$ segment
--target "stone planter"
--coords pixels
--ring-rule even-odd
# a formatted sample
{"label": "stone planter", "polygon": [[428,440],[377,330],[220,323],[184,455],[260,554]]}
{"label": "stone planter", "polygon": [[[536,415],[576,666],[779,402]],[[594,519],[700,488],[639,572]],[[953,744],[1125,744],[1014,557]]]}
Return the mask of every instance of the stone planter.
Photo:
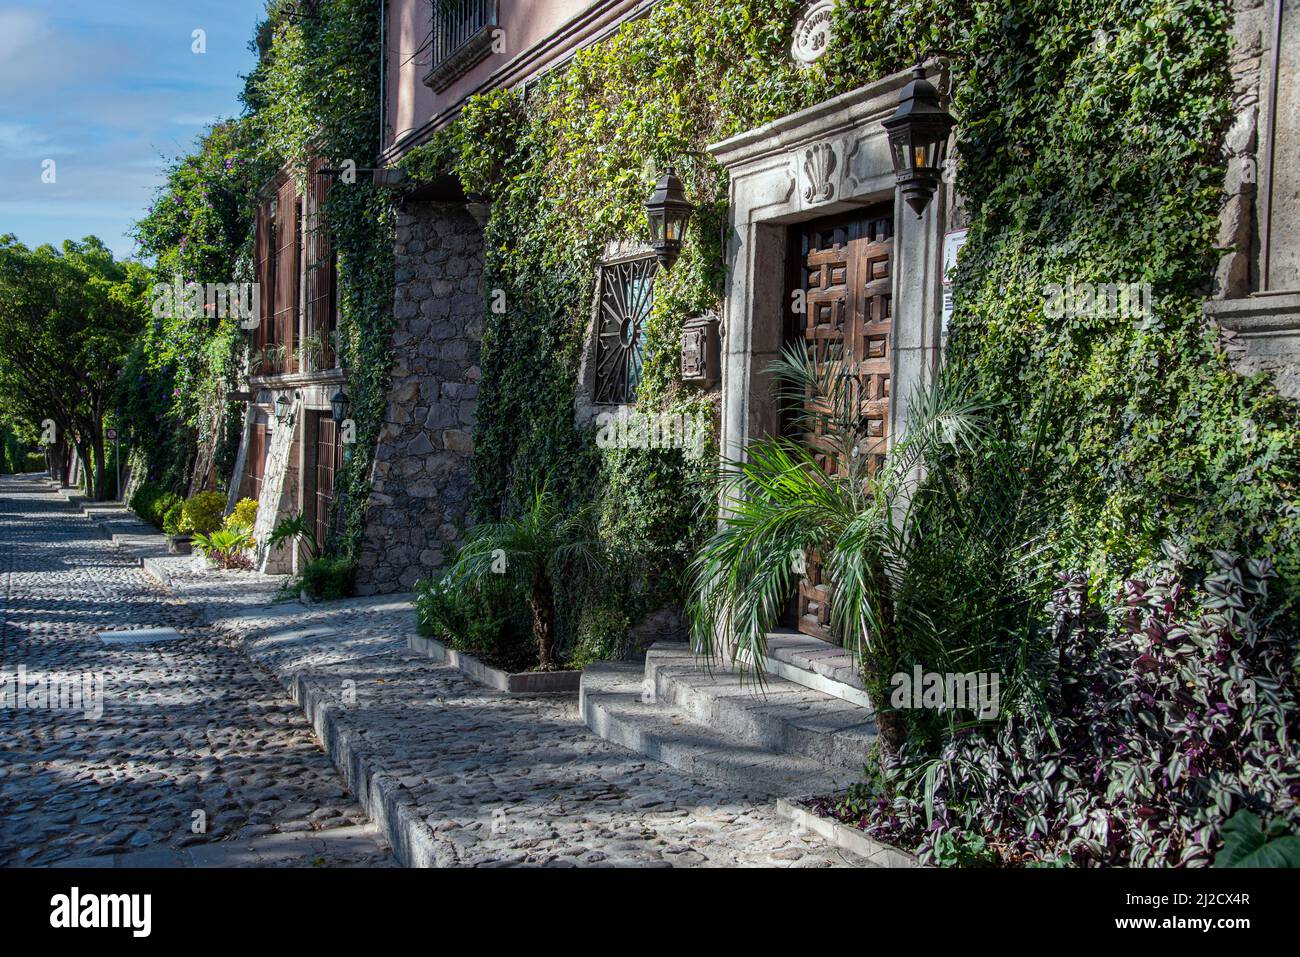
{"label": "stone planter", "polygon": [[188,555],[192,553],[192,535],[167,535],[168,554],[173,555]]}
{"label": "stone planter", "polygon": [[915,856],[894,846],[875,839],[859,829],[821,815],[812,809],[807,798],[778,799],[776,809],[779,816],[789,819],[796,825],[811,831],[835,845],[858,855],[878,866],[896,868],[913,868],[922,866]]}
{"label": "stone planter", "polygon": [[511,673],[489,666],[471,655],[451,649],[439,640],[416,635],[408,636],[408,647],[412,650],[437,660],[447,662],[480,683],[508,693],[523,694],[556,693],[576,694],[579,690],[582,671],[533,672]]}

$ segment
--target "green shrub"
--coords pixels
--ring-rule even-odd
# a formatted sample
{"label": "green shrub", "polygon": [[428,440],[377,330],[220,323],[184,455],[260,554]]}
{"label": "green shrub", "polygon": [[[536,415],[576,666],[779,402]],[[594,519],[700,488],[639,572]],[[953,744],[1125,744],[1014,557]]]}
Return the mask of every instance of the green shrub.
{"label": "green shrub", "polygon": [[228,529],[241,529],[249,532],[254,528],[258,507],[257,501],[250,498],[243,498],[238,501],[233,511],[225,518],[224,527]]}
{"label": "green shrub", "polygon": [[336,600],[352,595],[355,564],[351,561],[343,558],[329,557],[321,557],[310,561],[304,568],[300,578],[300,586],[312,597],[319,600]]}
{"label": "green shrub", "polygon": [[321,548],[315,537],[314,524],[305,514],[300,513],[280,520],[271,531],[266,544],[267,553],[273,553],[282,544],[291,548],[299,539],[307,552],[308,559],[313,561],[321,556]]}
{"label": "green shrub", "polygon": [[216,491],[206,491],[198,493],[185,502],[180,522],[178,528],[181,533],[200,534],[208,534],[222,527],[226,501],[226,496]]}
{"label": "green shrub", "polygon": [[130,499],[129,506],[141,519],[161,529],[168,513],[174,505],[181,502],[180,498],[159,483],[147,482],[141,485]]}
{"label": "green shrub", "polygon": [[23,464],[23,471],[27,473],[38,472],[45,472],[48,468],[45,454],[40,452],[28,452],[25,457]]}
{"label": "green shrub", "polygon": [[169,535],[176,535],[180,534],[179,528],[182,517],[184,503],[178,497],[174,502],[165,512],[162,523],[162,530]]}
{"label": "green shrub", "polygon": [[585,604],[579,619],[574,646],[568,657],[568,668],[580,669],[593,662],[618,658],[622,655],[627,645],[627,634],[631,623],[621,604],[612,599]]}
{"label": "green shrub", "polygon": [[456,587],[444,577],[433,580],[423,580],[416,583],[416,607],[420,630],[424,634],[436,638],[456,650],[492,657],[498,649],[505,623],[504,618],[480,592]]}
{"label": "green shrub", "polygon": [[[952,863],[974,848],[996,847],[1005,864],[1068,859],[1079,865],[1204,866],[1226,849],[1225,862],[1247,858],[1275,840],[1269,856],[1295,855],[1295,842],[1285,838],[1300,829],[1300,738],[1293,624],[1268,614],[1268,583],[1277,577],[1270,563],[1218,552],[1209,572],[1186,566],[1183,549],[1167,545],[1167,556],[1143,577],[1128,580],[1118,596],[1102,606],[1095,602],[1089,578],[1081,573],[1063,574],[1052,605],[1055,620],[1029,672],[1043,704],[1013,712],[997,727],[956,729],[937,754],[910,749],[883,767],[883,786],[830,810],[889,841],[916,847],[923,860]],[[1243,809],[1251,813],[1234,824],[1228,815]]]}

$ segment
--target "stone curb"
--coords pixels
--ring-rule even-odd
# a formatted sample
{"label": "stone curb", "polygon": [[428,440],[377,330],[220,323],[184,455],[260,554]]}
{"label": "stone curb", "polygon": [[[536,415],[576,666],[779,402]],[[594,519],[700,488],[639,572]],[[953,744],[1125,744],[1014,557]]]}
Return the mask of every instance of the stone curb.
{"label": "stone curb", "polygon": [[445,643],[429,637],[413,635],[408,637],[408,646],[411,650],[456,667],[475,681],[501,691],[514,694],[529,694],[550,693],[577,694],[580,688],[582,671],[570,671],[509,673],[485,664],[473,656],[447,647]]}
{"label": "stone curb", "polygon": [[856,854],[881,867],[900,868],[915,868],[923,866],[915,856],[891,845],[878,841],[859,829],[817,814],[806,806],[806,799],[796,798],[779,798],[776,803],[777,814],[792,821],[796,825],[816,833],[832,844]]}
{"label": "stone curb", "polygon": [[344,726],[339,714],[345,708],[329,698],[326,692],[312,684],[309,675],[300,673],[286,677],[278,675],[295,703],[302,709],[322,746],[360,804],[385,837],[395,857],[406,867],[442,867],[455,865],[455,853],[437,840],[432,830],[415,809],[413,796],[403,789],[397,779],[384,771],[362,745],[358,734]]}

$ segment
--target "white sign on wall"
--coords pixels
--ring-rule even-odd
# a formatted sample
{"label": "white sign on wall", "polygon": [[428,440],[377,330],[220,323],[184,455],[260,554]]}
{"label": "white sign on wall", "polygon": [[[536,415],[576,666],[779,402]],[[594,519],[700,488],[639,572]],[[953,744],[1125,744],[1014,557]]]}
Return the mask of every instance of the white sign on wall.
{"label": "white sign on wall", "polygon": [[801,65],[810,65],[825,53],[833,36],[833,11],[837,0],[816,0],[805,9],[795,25],[791,50],[791,54],[795,61]]}
{"label": "white sign on wall", "polygon": [[953,276],[958,260],[959,251],[966,242],[968,229],[952,230],[945,234],[943,248],[943,270],[942,274],[943,292],[943,306],[941,326],[941,335],[947,337],[949,324],[954,309]]}

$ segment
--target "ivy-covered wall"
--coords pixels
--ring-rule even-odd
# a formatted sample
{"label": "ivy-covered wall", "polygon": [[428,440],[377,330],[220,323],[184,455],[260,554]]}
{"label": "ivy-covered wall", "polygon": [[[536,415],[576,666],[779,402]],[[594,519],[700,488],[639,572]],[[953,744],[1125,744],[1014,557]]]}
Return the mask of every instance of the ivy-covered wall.
{"label": "ivy-covered wall", "polygon": [[[380,46],[378,5],[368,0],[322,0],[316,3],[271,2],[263,32],[264,51],[257,72],[250,78],[248,99],[257,108],[256,121],[264,153],[302,172],[312,155],[324,156],[332,168],[343,168],[349,159],[358,168],[367,168],[378,151],[378,69]],[[348,559],[356,557],[364,527],[370,468],[383,415],[391,358],[394,210],[390,196],[360,172],[352,183],[338,176],[329,192],[325,214],[337,259],[339,288],[338,355],[346,374],[357,441],[346,451],[344,467],[336,479],[336,533],[329,550]]]}
{"label": "ivy-covered wall", "polygon": [[[136,228],[142,252],[155,258],[158,282],[252,282],[253,217],[259,188],[287,164],[304,184],[306,161],[321,154],[336,168],[351,160],[356,167],[367,168],[378,149],[378,64],[380,55],[378,6],[368,0],[321,0],[307,5],[289,0],[271,0],[255,37],[260,60],[244,86],[245,115],[216,124],[198,143],[195,152],[176,161],[167,182]],[[249,342],[233,321],[179,318],[155,323],[139,343],[123,378],[123,405],[139,469],[183,494],[197,450],[217,436],[215,473],[228,480],[234,465],[245,406],[220,399],[235,382]],[[338,180],[329,197],[326,214],[339,263],[339,356],[347,371],[357,436],[336,483],[337,535],[330,550],[347,557],[356,554],[364,521],[369,469],[382,414],[388,375],[393,273],[392,263],[393,211],[390,196],[359,173],[353,183]]]}
{"label": "ivy-covered wall", "polygon": [[[708,471],[671,450],[598,450],[591,431],[575,428],[572,403],[599,255],[605,241],[644,235],[643,204],[658,169],[674,162],[698,208],[679,264],[657,282],[640,406],[714,414],[708,403],[676,382],[678,332],[685,317],[718,306],[727,184],[706,145],[904,68],[926,50],[953,50],[959,159],[957,185],[973,217],[958,281],[949,357],[971,373],[982,393],[1008,407],[1013,439],[1045,416],[1050,437],[1047,464],[1032,491],[1053,516],[1046,553],[1060,567],[1084,568],[1108,586],[1155,555],[1162,538],[1181,536],[1200,554],[1219,546],[1275,559],[1283,593],[1293,603],[1300,588],[1297,499],[1300,434],[1293,411],[1266,382],[1234,376],[1200,310],[1216,264],[1215,237],[1224,179],[1221,145],[1231,115],[1227,0],[841,0],[832,47],[812,68],[796,68],[788,54],[790,31],[803,0],[666,0],[520,94],[499,91],[473,100],[455,125],[402,161],[416,179],[454,168],[468,192],[490,198],[485,287],[503,292],[508,307],[498,315],[485,305],[483,372],[474,458],[475,504],[479,516],[508,511],[517,495],[548,479],[573,501],[598,500],[621,580],[607,595],[572,599],[570,618],[630,619],[677,594],[685,558],[711,519],[695,502],[709,487]],[[1046,285],[1071,281],[1151,283],[1155,310],[1146,320],[1048,318]]]}

